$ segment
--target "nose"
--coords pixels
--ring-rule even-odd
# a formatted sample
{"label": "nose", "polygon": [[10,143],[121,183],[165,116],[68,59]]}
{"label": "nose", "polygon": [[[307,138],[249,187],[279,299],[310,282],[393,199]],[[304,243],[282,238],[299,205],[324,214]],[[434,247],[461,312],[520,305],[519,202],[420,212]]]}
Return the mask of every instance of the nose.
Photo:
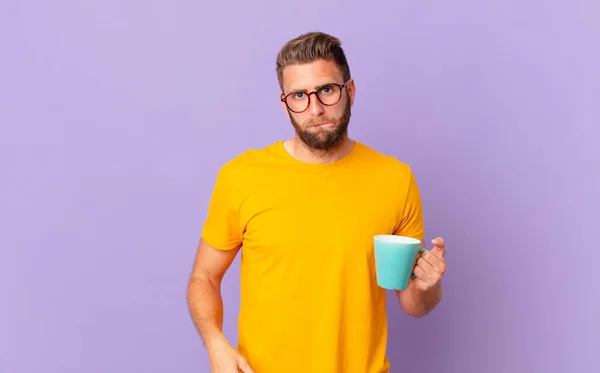
{"label": "nose", "polygon": [[313,116],[318,116],[324,113],[324,108],[320,101],[318,99],[316,93],[312,92],[309,96],[310,98],[308,112]]}

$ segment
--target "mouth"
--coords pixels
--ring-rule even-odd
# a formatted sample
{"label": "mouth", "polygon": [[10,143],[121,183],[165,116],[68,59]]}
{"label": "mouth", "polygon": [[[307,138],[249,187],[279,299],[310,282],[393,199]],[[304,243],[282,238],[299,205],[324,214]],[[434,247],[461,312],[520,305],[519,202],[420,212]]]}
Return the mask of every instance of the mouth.
{"label": "mouth", "polygon": [[309,127],[326,128],[334,128],[335,124],[331,122],[321,122],[323,123],[314,124]]}

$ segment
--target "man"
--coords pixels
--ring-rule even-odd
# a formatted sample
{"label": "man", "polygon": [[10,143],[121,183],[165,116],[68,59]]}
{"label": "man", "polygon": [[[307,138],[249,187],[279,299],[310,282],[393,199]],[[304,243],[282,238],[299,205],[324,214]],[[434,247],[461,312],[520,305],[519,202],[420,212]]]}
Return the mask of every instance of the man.
{"label": "man", "polygon": [[[275,142],[263,149],[247,151],[224,165],[218,173],[189,285],[188,300],[192,318],[208,351],[212,373],[254,372],[259,373],[382,373],[389,371],[387,352],[386,290],[377,286],[374,261],[373,238],[374,234],[397,234],[423,240],[424,232],[419,191],[410,168],[392,157],[383,155],[348,137],[347,131],[356,90],[344,53],[337,38],[321,33],[308,33],[286,43],[277,57],[277,75],[282,92],[281,104],[296,131],[294,138]],[[406,290],[396,292],[400,307],[411,316],[421,317],[429,313],[441,300],[441,278],[445,270],[443,239],[432,240],[434,247],[420,256],[414,269],[415,276]],[[241,301],[238,348],[234,348],[222,334],[223,308],[221,293],[221,280],[242,246],[241,281]]]}

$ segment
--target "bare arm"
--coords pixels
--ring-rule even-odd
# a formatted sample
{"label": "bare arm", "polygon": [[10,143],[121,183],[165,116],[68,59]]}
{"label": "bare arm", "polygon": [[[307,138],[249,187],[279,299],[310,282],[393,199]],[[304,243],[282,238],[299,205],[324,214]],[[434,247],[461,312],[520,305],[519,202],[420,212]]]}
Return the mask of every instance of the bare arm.
{"label": "bare arm", "polygon": [[203,240],[201,239],[191,275],[189,280],[187,300],[192,319],[206,347],[209,352],[214,345],[221,345],[227,342],[222,330],[223,318],[223,303],[221,293],[221,285],[222,279],[237,254],[240,248],[226,251],[214,249]]}
{"label": "bare arm", "polygon": [[209,355],[211,371],[213,373],[236,373],[240,371],[247,373],[254,373],[246,360],[227,340],[222,330],[223,318],[223,302],[221,294],[221,283],[224,275],[232,263],[240,248],[229,250],[219,250],[212,247],[201,239],[189,283],[187,300],[192,319],[203,341]]}

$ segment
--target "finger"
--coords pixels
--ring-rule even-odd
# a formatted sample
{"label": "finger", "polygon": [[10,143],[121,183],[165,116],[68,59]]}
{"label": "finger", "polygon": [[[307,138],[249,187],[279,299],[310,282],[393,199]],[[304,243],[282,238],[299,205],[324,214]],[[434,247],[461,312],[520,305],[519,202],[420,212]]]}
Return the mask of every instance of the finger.
{"label": "finger", "polygon": [[433,275],[433,277],[440,274],[443,275],[446,271],[447,266],[443,258],[440,258],[435,255],[431,253],[425,253],[429,255],[426,255],[422,258],[429,263],[433,268],[433,272],[428,274]]}
{"label": "finger", "polygon": [[439,258],[444,258],[445,256],[445,251],[443,248],[435,247],[430,251],[433,255],[434,255],[438,257]]}
{"label": "finger", "polygon": [[431,243],[435,246],[441,247],[443,248],[445,244],[444,239],[441,237],[437,237],[433,239],[432,239]]}
{"label": "finger", "polygon": [[435,268],[439,268],[445,264],[443,258],[439,256],[432,252],[424,252],[422,256],[423,259],[427,262],[433,267]]}
{"label": "finger", "polygon": [[433,275],[434,271],[434,269],[432,265],[426,260],[422,257],[418,259],[415,266],[421,269],[425,272],[426,276],[425,278],[429,277],[429,276]]}
{"label": "finger", "polygon": [[425,290],[429,287],[428,286],[427,282],[418,278],[413,279],[415,287],[416,287],[420,289]]}
{"label": "finger", "polygon": [[439,257],[443,258],[445,255],[445,243],[443,238],[439,237],[437,237],[431,241],[434,246],[434,248],[430,251]]}
{"label": "finger", "polygon": [[239,363],[239,367],[242,372],[247,373],[255,373],[251,368],[246,360],[241,360]]}
{"label": "finger", "polygon": [[419,267],[420,266],[415,266],[415,269],[414,267],[413,272],[415,276],[415,278],[423,280],[426,280],[428,277],[426,273],[423,268]]}

